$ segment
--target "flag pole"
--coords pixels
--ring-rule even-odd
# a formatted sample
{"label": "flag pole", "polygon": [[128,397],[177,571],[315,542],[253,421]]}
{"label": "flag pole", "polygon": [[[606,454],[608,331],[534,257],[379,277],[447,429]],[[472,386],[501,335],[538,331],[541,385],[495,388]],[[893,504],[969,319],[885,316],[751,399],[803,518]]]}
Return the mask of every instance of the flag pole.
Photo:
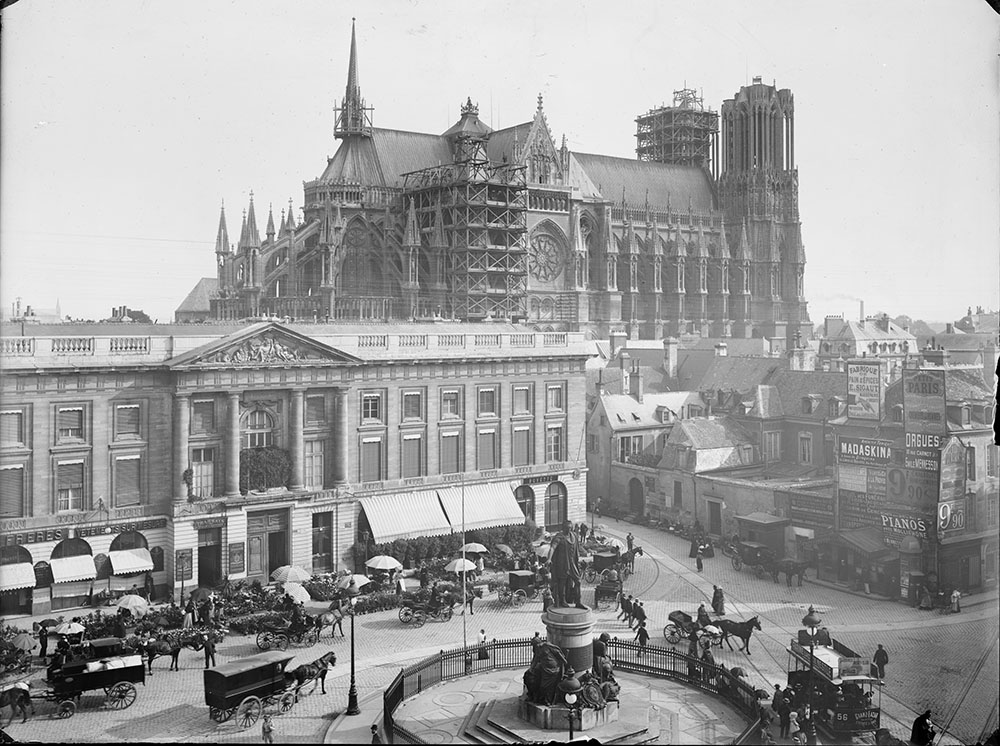
{"label": "flag pole", "polygon": [[462,580],[462,601],[463,607],[462,611],[463,631],[463,650],[467,650],[467,621],[465,613],[467,606],[467,600],[466,596],[467,590],[467,573],[465,570],[466,552],[465,548],[466,542],[465,519],[465,481],[463,472],[461,483],[462,528],[462,562],[463,571],[461,576]]}

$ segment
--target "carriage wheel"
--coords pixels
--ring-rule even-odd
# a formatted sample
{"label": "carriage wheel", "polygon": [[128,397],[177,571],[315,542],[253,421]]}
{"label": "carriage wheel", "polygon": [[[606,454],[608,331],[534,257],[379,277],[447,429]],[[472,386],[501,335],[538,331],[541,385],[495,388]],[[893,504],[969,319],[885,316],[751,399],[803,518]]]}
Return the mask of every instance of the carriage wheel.
{"label": "carriage wheel", "polygon": [[734,555],[731,560],[732,565],[734,569],[738,571],[741,570],[743,564],[741,559],[738,555]]}
{"label": "carriage wheel", "polygon": [[223,709],[214,707],[210,707],[210,719],[218,723],[223,723],[229,720],[236,711],[236,708]]}
{"label": "carriage wheel", "polygon": [[318,642],[319,638],[319,631],[316,629],[311,629],[304,634],[303,639],[304,644],[309,647],[314,646]]}
{"label": "carriage wheel", "polygon": [[317,686],[317,678],[311,678],[303,682],[297,689],[297,694],[301,696],[307,696],[313,693]]}
{"label": "carriage wheel", "polygon": [[279,650],[283,651],[288,649],[289,643],[289,639],[287,635],[283,634],[279,634],[274,636],[273,641],[274,646]]}
{"label": "carriage wheel", "polygon": [[426,615],[422,612],[415,612],[413,618],[413,625],[418,628],[422,627],[426,621]]}
{"label": "carriage wheel", "polygon": [[454,611],[452,607],[444,607],[441,612],[441,616],[444,621],[450,621],[454,615]]}
{"label": "carriage wheel", "polygon": [[512,602],[512,596],[511,592],[507,589],[501,589],[498,593],[498,598],[501,603],[508,604]]}
{"label": "carriage wheel", "polygon": [[286,691],[280,698],[278,706],[281,713],[288,712],[294,706],[296,698],[296,692],[292,691]]}
{"label": "carriage wheel", "polygon": [[71,718],[75,714],[76,708],[76,704],[71,700],[67,700],[59,702],[56,716],[61,719]]}
{"label": "carriage wheel", "polygon": [[260,699],[255,696],[250,696],[242,701],[237,709],[236,716],[237,724],[241,729],[245,729],[254,725],[261,715],[263,708]]}
{"label": "carriage wheel", "polygon": [[673,624],[669,624],[664,627],[663,632],[665,639],[672,644],[676,644],[680,642],[681,638],[680,632],[677,626]]}
{"label": "carriage wheel", "polygon": [[413,620],[414,614],[412,607],[404,606],[400,608],[398,614],[399,620],[404,624],[408,624]]}
{"label": "carriage wheel", "polygon": [[256,643],[259,649],[266,651],[270,649],[272,645],[272,636],[270,632],[266,631],[262,631],[257,635]]}
{"label": "carriage wheel", "polygon": [[520,589],[513,593],[512,600],[512,604],[515,608],[519,608],[525,604],[527,600],[527,595],[524,590]]}
{"label": "carriage wheel", "polygon": [[592,567],[588,567],[584,574],[584,578],[586,582],[590,583],[594,583],[597,579],[598,576],[596,571]]}
{"label": "carriage wheel", "polygon": [[134,684],[130,682],[117,682],[110,690],[107,696],[107,703],[113,709],[127,709],[135,702],[137,694]]}

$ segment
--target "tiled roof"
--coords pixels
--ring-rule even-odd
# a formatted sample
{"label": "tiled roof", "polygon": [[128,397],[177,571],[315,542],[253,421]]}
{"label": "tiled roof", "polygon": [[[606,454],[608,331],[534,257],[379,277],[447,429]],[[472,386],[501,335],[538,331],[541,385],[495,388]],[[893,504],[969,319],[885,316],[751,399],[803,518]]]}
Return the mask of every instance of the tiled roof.
{"label": "tiled roof", "polygon": [[523,147],[530,131],[533,122],[529,122],[494,131],[487,142],[487,155],[490,160],[498,163],[503,161],[505,155],[508,162],[512,164],[515,160],[513,154],[515,141]]}
{"label": "tiled roof", "polygon": [[984,347],[988,343],[992,341],[995,335],[988,333],[982,333],[978,332],[970,333],[957,332],[950,334],[945,333],[934,336],[936,345],[942,347],[946,350],[978,350]]}
{"label": "tiled roof", "polygon": [[647,198],[650,205],[661,208],[669,201],[675,210],[687,209],[689,197],[693,211],[704,213],[715,207],[708,176],[699,167],[639,161],[632,159],[592,154],[574,153],[575,158],[592,183],[598,185],[601,195],[610,200],[621,201],[622,194],[631,206],[645,205]]}
{"label": "tiled roof", "polygon": [[721,418],[695,418],[681,421],[673,430],[669,439],[670,443],[688,442],[694,449],[706,449],[723,448],[743,444],[752,444],[752,437],[739,423],[727,417]]}
{"label": "tiled roof", "polygon": [[987,385],[983,377],[982,369],[978,368],[967,369],[963,368],[948,368],[945,375],[946,381],[946,396],[948,401],[968,400],[973,401],[992,398],[992,391]]}
{"label": "tiled roof", "polygon": [[764,418],[776,417],[780,417],[785,414],[785,410],[782,404],[781,398],[776,387],[772,385],[758,385],[753,392],[753,404],[750,410],[747,414],[753,416]]}
{"label": "tiled roof", "polygon": [[890,320],[888,322],[888,331],[884,330],[878,326],[878,321],[871,319],[864,322],[847,320],[837,333],[829,337],[824,341],[831,341],[841,339],[851,339],[868,341],[901,340],[916,342],[915,336]]}
{"label": "tiled roof", "polygon": [[177,308],[175,313],[206,313],[210,311],[210,297],[213,292],[217,291],[218,287],[218,278],[207,277],[201,278],[195,286]]}
{"label": "tiled roof", "polygon": [[[598,379],[604,383],[605,391],[611,393],[623,393],[621,369],[616,365],[612,364],[606,367],[589,367],[586,371],[588,393],[595,392]],[[665,372],[659,368],[640,365],[639,369],[643,387],[643,391],[651,394],[669,392],[671,389]]]}
{"label": "tiled roof", "polygon": [[[828,416],[829,412],[826,402],[834,396],[847,396],[847,375],[842,372],[810,371],[797,371],[782,369],[775,371],[768,382],[775,389],[780,400],[785,415],[794,417],[821,420]],[[801,400],[810,395],[818,395],[822,400],[808,415],[802,411]]]}
{"label": "tiled roof", "polygon": [[698,390],[713,391],[720,390],[729,391],[733,390],[745,393],[750,392],[756,385],[766,382],[774,372],[785,367],[785,362],[777,358],[727,356],[723,357],[716,357],[702,378]]}
{"label": "tiled roof", "polygon": [[402,186],[402,175],[411,172],[452,162],[453,158],[447,140],[439,135],[388,129],[373,128],[371,138],[357,137],[345,138],[320,178],[321,181],[361,183],[365,185],[397,187]]}
{"label": "tiled roof", "polygon": [[610,427],[614,430],[634,428],[646,428],[664,424],[656,415],[657,408],[664,405],[679,418],[685,405],[692,404],[703,407],[703,403],[698,392],[671,392],[656,394],[644,394],[642,402],[638,402],[633,396],[619,394],[605,395],[602,400]]}

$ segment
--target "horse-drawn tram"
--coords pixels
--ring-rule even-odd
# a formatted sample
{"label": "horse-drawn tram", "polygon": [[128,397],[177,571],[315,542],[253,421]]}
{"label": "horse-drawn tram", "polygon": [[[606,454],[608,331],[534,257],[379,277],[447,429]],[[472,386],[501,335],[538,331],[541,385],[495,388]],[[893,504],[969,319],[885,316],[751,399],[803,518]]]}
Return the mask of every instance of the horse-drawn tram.
{"label": "horse-drawn tram", "polygon": [[[871,658],[859,656],[854,651],[835,640],[822,640],[829,644],[813,645],[811,655],[808,636],[804,630],[799,640],[793,639],[787,650],[790,656],[788,671],[788,685],[796,692],[793,707],[804,706],[809,700],[809,682],[811,669],[813,690],[812,702],[818,726],[839,741],[849,741],[852,736],[868,732],[873,734],[880,728],[880,708],[881,690],[878,679],[871,676]],[[873,703],[873,694],[878,689],[877,704]]]}
{"label": "horse-drawn tram", "polygon": [[261,716],[265,706],[276,704],[281,712],[287,712],[295,703],[297,696],[296,688],[286,675],[285,668],[295,655],[274,651],[255,655],[204,670],[205,703],[209,706],[209,718],[218,723],[224,723],[235,715],[237,725],[244,729],[253,725]]}

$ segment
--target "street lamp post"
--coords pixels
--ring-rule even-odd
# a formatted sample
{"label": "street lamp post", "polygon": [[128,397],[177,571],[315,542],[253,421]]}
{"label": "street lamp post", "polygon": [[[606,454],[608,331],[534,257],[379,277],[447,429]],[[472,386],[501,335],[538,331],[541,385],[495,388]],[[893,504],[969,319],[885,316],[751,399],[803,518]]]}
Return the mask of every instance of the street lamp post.
{"label": "street lamp post", "polygon": [[582,685],[576,677],[573,669],[571,666],[567,668],[565,678],[558,685],[559,690],[563,693],[565,701],[568,706],[567,718],[569,723],[569,739],[572,740],[574,736],[573,723],[575,718],[579,712],[580,708],[576,706],[578,695],[582,689]]}
{"label": "street lamp post", "polygon": [[813,712],[814,667],[815,663],[814,651],[815,647],[816,636],[822,621],[811,604],[807,613],[803,618],[801,623],[806,628],[809,633],[810,641],[810,663],[807,698],[807,705],[809,725],[810,732],[815,730],[815,716]]}
{"label": "street lamp post", "polygon": [[360,593],[355,579],[352,577],[349,585],[346,590],[351,609],[351,672],[348,699],[347,715],[358,715],[361,711],[358,702],[358,695],[356,686],[355,671],[355,649],[354,608],[357,597]]}

